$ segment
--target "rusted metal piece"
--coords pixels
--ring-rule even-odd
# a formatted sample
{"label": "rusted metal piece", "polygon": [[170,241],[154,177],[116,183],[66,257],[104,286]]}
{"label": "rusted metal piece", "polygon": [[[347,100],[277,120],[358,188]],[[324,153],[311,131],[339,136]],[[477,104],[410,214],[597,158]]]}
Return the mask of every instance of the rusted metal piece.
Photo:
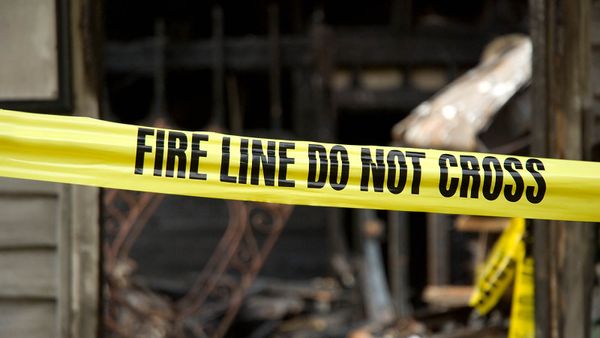
{"label": "rusted metal piece", "polygon": [[164,195],[149,193],[139,193],[127,191],[109,190],[105,190],[104,199],[103,204],[107,215],[106,226],[110,242],[105,245],[105,269],[108,271],[113,271],[118,263],[118,260],[125,260],[129,257],[129,253],[133,244],[141,232],[144,226],[154,213],[156,209],[163,199]]}
{"label": "rusted metal piece", "polygon": [[[207,265],[188,294],[177,304],[179,316],[178,321],[180,326],[178,330],[185,329],[186,323],[200,317],[220,302],[226,301],[228,306],[223,318],[217,323],[197,323],[205,326],[204,332],[211,337],[223,337],[238,311],[242,303],[244,295],[252,283],[274,245],[293,208],[285,205],[236,202],[228,201],[228,204],[236,203],[233,207],[237,210],[238,226],[237,230],[243,235],[232,256],[221,256],[222,261],[211,270],[212,266]],[[214,291],[210,295],[206,291],[211,285]],[[220,276],[226,276],[226,278],[214,278],[220,272]],[[228,260],[227,264],[222,263]],[[216,256],[219,251],[215,251]],[[223,246],[227,246],[226,242]]]}
{"label": "rusted metal piece", "polygon": [[132,276],[136,263],[129,258],[130,249],[143,228],[162,200],[164,195],[113,190],[105,190],[103,203],[107,218],[105,222],[106,234],[106,240],[104,246],[105,296],[104,323],[107,330],[113,337],[165,337],[169,329],[169,322],[173,317],[173,311],[168,299],[163,298],[133,283]]}
{"label": "rusted metal piece", "polygon": [[163,195],[112,190],[107,190],[104,199],[106,215],[107,240],[105,246],[105,273],[106,277],[104,322],[111,336],[118,337],[223,337],[238,311],[246,292],[255,278],[276,241],[293,208],[289,206],[228,201],[229,219],[227,228],[213,254],[186,295],[177,301],[164,297],[135,283],[133,276],[136,263],[128,256],[133,244],[163,199]]}

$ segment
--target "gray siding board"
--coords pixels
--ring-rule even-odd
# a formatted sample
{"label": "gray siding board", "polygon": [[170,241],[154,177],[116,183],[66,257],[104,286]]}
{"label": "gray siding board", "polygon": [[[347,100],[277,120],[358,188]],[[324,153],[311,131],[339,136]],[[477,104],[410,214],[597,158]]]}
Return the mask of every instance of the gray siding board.
{"label": "gray siding board", "polygon": [[[56,299],[57,295],[58,263],[55,250],[16,250],[12,251],[0,251],[0,300],[21,298],[28,299]],[[5,311],[0,310],[0,314],[4,315]]]}
{"label": "gray siding board", "polygon": [[56,303],[52,301],[32,301],[10,300],[0,300],[0,338],[15,338],[19,337],[36,338],[47,338],[58,337],[56,307]]}
{"label": "gray siding board", "polygon": [[50,196],[46,197],[42,196],[23,198],[17,198],[5,196],[0,196],[0,250],[8,248],[41,247],[55,247],[57,243],[57,236],[56,229],[58,218],[57,198]]}
{"label": "gray siding board", "polygon": [[0,178],[0,195],[17,194],[29,194],[48,195],[52,195],[56,196],[58,193],[60,185],[55,183],[39,181],[19,179],[5,178]]}

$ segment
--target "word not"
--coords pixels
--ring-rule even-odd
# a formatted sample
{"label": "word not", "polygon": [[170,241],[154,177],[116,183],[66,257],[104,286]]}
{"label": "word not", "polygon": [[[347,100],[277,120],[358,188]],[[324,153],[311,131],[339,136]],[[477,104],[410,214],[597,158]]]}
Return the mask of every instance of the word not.
{"label": "word not", "polygon": [[386,150],[380,148],[375,150],[375,159],[373,160],[372,153],[370,148],[363,147],[361,150],[361,155],[362,171],[360,189],[362,191],[368,191],[371,183],[375,192],[383,192],[385,183],[387,190],[394,194],[400,194],[404,189],[407,181],[408,173],[407,158],[409,158],[412,166],[412,175],[411,194],[419,194],[421,179],[421,165],[420,160],[425,158],[426,154],[422,152],[406,151],[405,153],[396,149]]}

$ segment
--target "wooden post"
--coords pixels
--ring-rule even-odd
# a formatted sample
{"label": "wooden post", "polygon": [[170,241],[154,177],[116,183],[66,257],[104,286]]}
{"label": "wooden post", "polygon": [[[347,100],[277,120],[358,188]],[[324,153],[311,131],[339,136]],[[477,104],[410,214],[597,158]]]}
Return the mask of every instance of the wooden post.
{"label": "wooden post", "polygon": [[225,67],[224,56],[225,58],[224,45],[224,17],[223,10],[219,5],[213,6],[212,15],[212,22],[213,26],[212,35],[213,49],[212,62],[213,84],[213,107],[212,126],[222,130],[225,126],[225,102],[224,95]]}
{"label": "wooden post", "polygon": [[280,132],[282,128],[282,116],[281,93],[281,68],[280,43],[281,45],[279,22],[279,6],[275,3],[269,4],[268,13],[268,27],[270,60],[269,69],[270,105],[271,129]]}
{"label": "wooden post", "polygon": [[428,285],[448,285],[450,281],[450,226],[452,223],[451,216],[443,214],[432,214],[427,214],[427,253],[428,275]]}
{"label": "wooden post", "polygon": [[409,218],[407,212],[388,211],[388,266],[389,282],[392,295],[392,299],[397,315],[403,317],[408,316],[412,314],[412,307],[410,301],[410,282],[409,275],[410,271],[409,266],[410,246]]}
{"label": "wooden post", "polygon": [[[591,1],[545,0],[530,0],[531,31],[533,44],[532,106],[534,114],[532,130],[533,155],[572,159],[583,159],[584,142],[583,135],[583,124],[585,113],[589,108],[590,98],[590,11]],[[534,233],[534,254],[536,262],[536,337],[588,337],[590,329],[590,305],[593,270],[594,227],[590,224],[552,221],[548,222],[536,221]]]}

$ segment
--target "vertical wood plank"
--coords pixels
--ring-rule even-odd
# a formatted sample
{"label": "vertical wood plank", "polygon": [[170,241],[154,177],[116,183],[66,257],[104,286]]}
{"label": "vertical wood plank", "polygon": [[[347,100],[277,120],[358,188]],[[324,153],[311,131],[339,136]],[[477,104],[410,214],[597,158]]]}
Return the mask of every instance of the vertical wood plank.
{"label": "vertical wood plank", "polygon": [[427,241],[428,285],[446,285],[450,283],[450,236],[451,216],[443,214],[427,214]]}
{"label": "vertical wood plank", "polygon": [[[590,80],[591,63],[590,58],[591,47],[590,38],[590,1],[544,0],[530,0],[531,30],[534,50],[533,57],[532,104],[534,115],[532,133],[534,155],[573,159],[582,159],[588,138],[584,139],[584,120],[591,101]],[[536,262],[536,337],[589,337],[590,302],[593,273],[593,224],[536,221],[534,233],[534,254]]]}
{"label": "vertical wood plank", "polygon": [[[61,258],[61,293],[59,299],[61,336],[66,337],[99,337],[99,329],[101,284],[100,279],[100,258],[99,189],[90,187],[66,185],[61,192],[61,220],[62,240],[59,246]],[[100,82],[99,64],[97,50],[101,36],[102,3],[88,0],[70,0],[71,49],[72,55],[74,111],[75,115],[99,118],[98,96]]]}
{"label": "vertical wood plank", "polygon": [[394,305],[398,316],[409,316],[412,312],[412,308],[410,300],[410,270],[408,265],[410,258],[410,237],[408,213],[404,212],[390,211],[388,214],[388,261],[390,285]]}

